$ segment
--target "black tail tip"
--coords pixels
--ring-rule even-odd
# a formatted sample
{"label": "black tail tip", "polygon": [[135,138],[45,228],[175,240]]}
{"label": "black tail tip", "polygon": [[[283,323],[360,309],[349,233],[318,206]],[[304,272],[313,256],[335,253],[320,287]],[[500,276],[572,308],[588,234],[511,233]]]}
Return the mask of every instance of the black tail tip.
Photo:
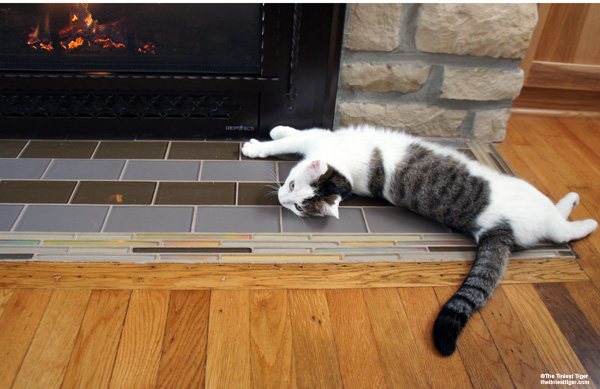
{"label": "black tail tip", "polygon": [[446,312],[443,308],[435,322],[433,330],[434,345],[443,356],[450,356],[455,352],[457,339],[464,325]]}

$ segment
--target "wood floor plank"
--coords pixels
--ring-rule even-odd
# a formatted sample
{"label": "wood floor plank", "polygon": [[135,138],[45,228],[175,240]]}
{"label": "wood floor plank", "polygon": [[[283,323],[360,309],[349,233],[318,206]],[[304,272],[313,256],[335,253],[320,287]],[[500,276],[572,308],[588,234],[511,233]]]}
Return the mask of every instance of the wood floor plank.
{"label": "wood floor plank", "polygon": [[553,374],[557,373],[566,374],[588,374],[558,326],[535,290],[533,285],[507,285],[502,288],[536,348],[545,366],[550,370],[546,373]]}
{"label": "wood floor plank", "polygon": [[206,376],[205,380],[207,388],[250,388],[251,382],[249,312],[249,291],[241,291],[211,291],[209,320],[206,370]]}
{"label": "wood floor plank", "polygon": [[600,243],[595,243],[600,240],[598,236],[600,232],[599,230],[587,238],[573,243],[573,247],[579,256],[578,261],[586,273],[597,288],[600,288]]}
{"label": "wood floor plank", "polygon": [[597,333],[600,333],[600,291],[594,286],[592,282],[583,282],[581,283],[570,283],[566,284],[567,289],[592,326],[593,326]]}
{"label": "wood floor plank", "polygon": [[167,314],[169,305],[169,291],[157,290],[136,290],[132,292],[112,375],[110,383],[110,388],[148,388],[156,386]]}
{"label": "wood floor plank", "polygon": [[337,349],[338,360],[343,383],[345,388],[383,388],[387,387],[373,332],[364,297],[360,289],[339,289],[326,291]]}
{"label": "wood floor plank", "polygon": [[131,292],[127,290],[94,290],[91,295],[63,382],[62,387],[67,388],[108,388],[115,360]]}
{"label": "wood floor plank", "polygon": [[287,290],[252,290],[250,294],[250,325],[252,380],[252,388],[296,388],[295,364],[293,350],[292,332]]}
{"label": "wood floor plank", "polygon": [[430,386],[428,375],[415,343],[407,316],[401,299],[397,289],[388,288],[380,289],[364,289],[363,293],[367,307],[381,362],[383,366],[385,377],[389,387],[423,387]]}
{"label": "wood floor plank", "polygon": [[321,290],[289,290],[289,296],[290,310],[293,338],[294,357],[296,365],[297,388],[339,388],[343,387],[340,373],[330,316],[325,291]]}
{"label": "wood floor plank", "polygon": [[[430,286],[425,288],[400,288],[399,292],[405,309],[420,357],[423,361],[423,365],[427,368],[427,375],[432,387],[441,388],[447,387],[452,388],[464,388],[473,386],[458,352],[449,357],[443,356],[436,349],[433,342],[433,324],[441,308],[434,291]],[[448,374],[449,370],[453,374]]]}
{"label": "wood floor plank", "polygon": [[600,336],[589,322],[586,317],[570,294],[565,286],[559,283],[554,283],[543,285],[535,285],[536,290],[563,334],[594,382],[600,385]]}
{"label": "wood floor plank", "polygon": [[[181,290],[202,289],[229,290],[273,289],[320,289],[459,285],[463,282],[465,273],[472,265],[471,261],[449,262],[366,263],[286,264],[176,264],[80,263],[0,262],[0,288],[67,288]],[[503,284],[522,283],[585,281],[589,279],[575,259],[559,258],[540,261],[536,260],[510,261],[503,279]],[[58,280],[54,277],[58,274],[62,277]]]}
{"label": "wood floor plank", "polygon": [[157,387],[162,388],[198,388],[204,386],[207,336],[208,332],[208,320],[210,301],[210,291],[172,291],[163,344]]}
{"label": "wood floor plank", "polygon": [[0,289],[0,316],[1,316],[5,308],[12,296],[14,292],[14,289]]}
{"label": "wood floor plank", "polygon": [[530,388],[539,385],[540,377],[540,372],[547,372],[548,370],[543,363],[526,331],[523,327],[501,287],[495,291],[485,307],[480,312],[509,373],[515,385],[522,388]]}
{"label": "wood floor plank", "polygon": [[0,388],[10,388],[12,385],[29,347],[37,328],[44,313],[53,291],[41,289],[35,290],[20,289],[14,291],[13,296],[7,304],[3,314],[0,319]]}
{"label": "wood floor plank", "polygon": [[50,300],[14,383],[12,388],[29,388],[33,387],[48,388],[59,388],[62,383],[73,349],[92,290],[56,290]]}
{"label": "wood floor plank", "polygon": [[[460,354],[463,360],[474,387],[497,387],[501,388],[512,387],[514,385],[494,342],[481,316],[480,312],[475,312],[467,323],[457,342],[457,350]],[[457,289],[456,287],[436,287],[435,292],[441,306],[444,304],[453,296]]]}
{"label": "wood floor plank", "polygon": [[[559,118],[544,118],[536,120],[535,125],[530,125],[529,130],[524,132],[524,136],[529,138],[530,143],[537,152],[550,162],[567,186],[574,185],[584,182],[592,185],[600,174],[596,167],[599,161],[595,154],[586,151],[586,147],[577,147],[567,135],[569,133],[561,122]],[[581,163],[585,164],[587,168],[583,169],[579,168]]]}

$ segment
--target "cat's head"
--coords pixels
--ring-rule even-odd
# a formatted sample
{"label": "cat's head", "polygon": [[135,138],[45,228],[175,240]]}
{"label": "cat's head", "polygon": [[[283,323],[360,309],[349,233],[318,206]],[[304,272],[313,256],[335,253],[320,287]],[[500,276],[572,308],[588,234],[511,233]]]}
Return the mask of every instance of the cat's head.
{"label": "cat's head", "polygon": [[281,204],[299,216],[333,216],[339,219],[339,202],[352,191],[351,185],[346,177],[323,161],[317,160],[303,160],[292,169],[283,186],[279,188],[278,195]]}

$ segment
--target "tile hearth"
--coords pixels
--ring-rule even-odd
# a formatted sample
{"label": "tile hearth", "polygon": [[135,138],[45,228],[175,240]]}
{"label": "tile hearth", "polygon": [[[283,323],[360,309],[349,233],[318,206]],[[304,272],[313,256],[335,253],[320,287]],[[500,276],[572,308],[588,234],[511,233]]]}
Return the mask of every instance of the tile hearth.
{"label": "tile hearth", "polygon": [[[93,141],[0,140],[0,260],[64,261],[181,262],[439,261],[444,260],[473,260],[475,246],[472,240],[444,226],[381,200],[353,197],[341,203],[340,220],[329,218],[301,219],[279,206],[273,187],[284,180],[295,163],[290,157],[249,160],[240,155],[240,142],[186,141]],[[515,174],[492,145],[454,141],[440,141],[498,170],[510,174]],[[541,245],[535,249],[513,254],[514,259],[575,257],[570,245],[553,246]]]}

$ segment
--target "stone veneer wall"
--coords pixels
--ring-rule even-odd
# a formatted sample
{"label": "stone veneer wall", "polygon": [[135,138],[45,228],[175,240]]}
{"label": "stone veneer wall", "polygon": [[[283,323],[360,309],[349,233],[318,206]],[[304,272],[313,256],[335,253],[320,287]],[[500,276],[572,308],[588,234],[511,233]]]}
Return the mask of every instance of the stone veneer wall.
{"label": "stone veneer wall", "polygon": [[518,96],[524,80],[524,73],[518,66],[527,49],[537,21],[537,9],[535,4],[353,4],[348,7],[335,122],[336,127],[366,123],[407,131],[422,136],[455,137],[500,141],[504,138],[512,100]]}

